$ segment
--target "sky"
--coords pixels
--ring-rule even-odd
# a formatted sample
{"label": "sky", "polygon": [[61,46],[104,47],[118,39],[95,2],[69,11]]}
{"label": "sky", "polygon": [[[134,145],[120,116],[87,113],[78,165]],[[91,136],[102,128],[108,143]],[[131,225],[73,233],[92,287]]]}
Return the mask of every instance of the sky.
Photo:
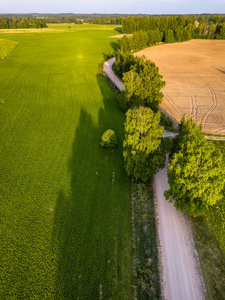
{"label": "sky", "polygon": [[103,13],[140,14],[189,14],[212,13],[225,13],[225,0],[110,0],[38,0],[8,0],[6,1],[0,0],[0,13]]}

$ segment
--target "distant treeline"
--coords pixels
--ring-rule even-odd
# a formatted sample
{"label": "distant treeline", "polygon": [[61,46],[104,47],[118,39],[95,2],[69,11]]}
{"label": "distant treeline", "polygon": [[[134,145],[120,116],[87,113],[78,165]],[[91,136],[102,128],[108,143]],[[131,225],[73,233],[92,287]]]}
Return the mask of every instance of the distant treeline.
{"label": "distant treeline", "polygon": [[134,51],[162,42],[171,43],[185,41],[192,39],[225,39],[225,16],[211,16],[206,19],[203,15],[198,22],[197,18],[194,15],[188,16],[181,15],[177,17],[173,16],[169,17],[129,17],[124,20],[122,25],[123,33],[132,34],[132,36],[124,36],[121,41],[121,48],[122,52],[127,52]]}
{"label": "distant treeline", "polygon": [[109,16],[105,17],[107,18],[102,18],[88,19],[85,21],[91,24],[115,24],[122,25],[123,22],[125,18],[123,16],[116,18],[112,18]]}
{"label": "distant treeline", "polygon": [[189,38],[218,38],[221,34],[215,31],[219,29],[221,24],[225,23],[225,15],[212,15],[208,14],[200,15],[179,15],[166,16],[168,15],[160,16],[139,16],[112,14],[113,15],[96,14],[21,14],[15,15],[8,14],[0,16],[0,28],[31,28],[29,27],[38,28],[42,28],[47,27],[46,23],[68,23],[81,24],[85,23],[94,24],[101,24],[108,25],[113,24],[118,25],[122,25],[123,32],[128,34],[142,31],[154,35],[149,31],[154,31],[155,38],[158,42],[167,40],[165,39],[168,34],[169,39],[173,39],[172,33],[170,31],[167,35],[165,31],[172,30],[174,37],[174,41],[186,40]]}
{"label": "distant treeline", "polygon": [[15,16],[11,18],[7,17],[0,17],[0,29],[7,29],[26,28],[31,28],[29,27],[36,28],[43,28],[47,27],[45,20],[43,19],[32,17],[15,17]]}

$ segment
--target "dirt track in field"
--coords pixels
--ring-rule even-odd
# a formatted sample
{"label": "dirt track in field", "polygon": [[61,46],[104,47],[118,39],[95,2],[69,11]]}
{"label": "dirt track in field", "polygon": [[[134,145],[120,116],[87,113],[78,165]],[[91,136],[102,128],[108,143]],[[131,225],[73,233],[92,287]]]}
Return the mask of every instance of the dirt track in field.
{"label": "dirt track in field", "polygon": [[213,134],[218,134],[225,135],[225,40],[192,40],[182,43],[166,44],[148,48],[137,53],[138,56],[144,55],[159,67],[159,72],[163,77],[167,85],[163,88],[164,98],[160,108],[173,118],[175,122],[179,122],[182,116],[192,117],[194,121],[203,125],[203,132]]}

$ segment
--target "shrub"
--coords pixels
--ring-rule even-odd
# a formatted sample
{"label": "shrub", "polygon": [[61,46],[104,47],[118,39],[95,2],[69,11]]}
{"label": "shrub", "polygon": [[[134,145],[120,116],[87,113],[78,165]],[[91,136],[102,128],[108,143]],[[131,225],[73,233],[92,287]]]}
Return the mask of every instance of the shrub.
{"label": "shrub", "polygon": [[117,139],[114,131],[110,129],[106,131],[105,131],[103,135],[102,136],[101,141],[100,143],[102,147],[110,148],[111,149],[116,147],[117,145]]}

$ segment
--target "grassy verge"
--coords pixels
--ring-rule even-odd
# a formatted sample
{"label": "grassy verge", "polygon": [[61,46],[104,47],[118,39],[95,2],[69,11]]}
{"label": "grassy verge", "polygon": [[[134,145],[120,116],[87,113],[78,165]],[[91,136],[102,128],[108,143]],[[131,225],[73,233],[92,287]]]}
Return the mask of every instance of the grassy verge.
{"label": "grassy verge", "polygon": [[196,249],[198,253],[201,269],[206,289],[207,297],[208,300],[218,299],[219,300],[225,299],[225,284],[224,286],[225,278],[225,259],[224,255],[220,249],[214,235],[210,231],[207,226],[204,218],[200,217],[190,219],[190,221],[194,238]]}
{"label": "grassy verge", "polygon": [[[220,247],[224,254],[225,256],[225,189],[224,187],[223,199],[218,203],[210,208],[205,218],[205,221],[209,229],[215,236],[218,242]],[[210,141],[223,153],[224,157],[224,162],[225,160],[225,142],[223,141]]]}
{"label": "grassy verge", "polygon": [[132,184],[132,199],[131,203],[132,209],[132,218],[133,264],[133,291],[135,299],[160,299],[160,282],[158,270],[158,261],[157,238],[154,204],[153,195],[153,182],[151,181],[149,185],[139,184],[133,181]]}

